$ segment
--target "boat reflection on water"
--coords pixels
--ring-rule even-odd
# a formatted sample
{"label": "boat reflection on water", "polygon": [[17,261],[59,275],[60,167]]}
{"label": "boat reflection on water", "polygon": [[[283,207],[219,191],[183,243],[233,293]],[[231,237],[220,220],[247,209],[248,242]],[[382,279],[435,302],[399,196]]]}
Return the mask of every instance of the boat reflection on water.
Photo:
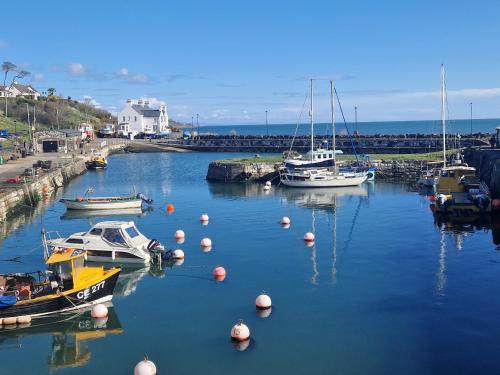
{"label": "boat reflection on water", "polygon": [[476,215],[461,217],[456,217],[447,215],[443,215],[439,213],[434,213],[434,223],[443,233],[453,235],[457,244],[457,248],[458,250],[464,236],[472,235],[475,231],[486,231],[491,230],[492,236],[492,242],[496,245],[498,250],[500,250],[500,216],[496,215]]}
{"label": "boat reflection on water", "polygon": [[285,203],[293,203],[299,206],[304,207],[329,211],[335,211],[335,207],[339,202],[336,201],[340,198],[344,198],[348,200],[352,197],[358,197],[360,198],[359,202],[367,200],[373,188],[373,184],[365,183],[365,184],[358,186],[338,188],[308,188],[280,189],[280,193]]}
{"label": "boat reflection on water", "polygon": [[62,220],[64,220],[93,219],[91,218],[110,216],[118,216],[127,217],[127,216],[136,218],[145,216],[149,212],[153,210],[152,206],[144,209],[140,208],[117,209],[111,210],[67,210],[61,217]]}
{"label": "boat reflection on water", "polygon": [[[114,296],[121,296],[126,297],[135,293],[139,283],[145,276],[150,275],[156,278],[162,278],[166,276],[166,269],[172,267],[172,262],[163,262],[161,267],[156,264],[152,264],[145,266],[141,264],[125,264],[121,265],[121,271],[116,284],[114,292]],[[104,268],[109,267],[114,263],[100,263]]]}
{"label": "boat reflection on water", "polygon": [[78,314],[64,314],[43,318],[34,319],[30,324],[10,327],[5,326],[0,329],[0,349],[16,347],[21,348],[23,337],[36,336],[52,336],[52,343],[51,352],[48,358],[48,366],[50,371],[54,371],[83,366],[90,360],[92,354],[87,341],[105,338],[109,334],[120,334],[124,332],[115,310],[111,304],[108,304],[108,317],[106,318],[97,320],[91,317],[89,309]]}

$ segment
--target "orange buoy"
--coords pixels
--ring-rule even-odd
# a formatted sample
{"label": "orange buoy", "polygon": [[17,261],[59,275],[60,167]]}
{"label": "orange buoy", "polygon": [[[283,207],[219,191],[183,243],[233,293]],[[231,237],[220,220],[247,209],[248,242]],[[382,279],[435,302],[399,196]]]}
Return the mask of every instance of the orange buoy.
{"label": "orange buoy", "polygon": [[248,327],[248,326],[243,323],[243,320],[240,319],[232,328],[231,331],[231,336],[233,340],[240,341],[244,341],[249,339],[250,335],[250,331]]}
{"label": "orange buoy", "polygon": [[291,222],[290,218],[285,216],[281,219],[281,224],[284,225],[290,224]]}
{"label": "orange buoy", "polygon": [[272,304],[272,302],[271,298],[267,295],[264,293],[256,297],[255,304],[258,309],[267,309],[271,308]]}
{"label": "orange buoy", "polygon": [[495,210],[499,210],[500,208],[500,199],[493,199],[491,203],[491,207]]}
{"label": "orange buoy", "polygon": [[45,185],[44,187],[43,185],[42,191],[45,195],[46,194],[49,192],[49,188]]}
{"label": "orange buoy", "polygon": [[143,360],[136,365],[134,369],[134,375],[156,375],[157,370],[155,364],[151,361],[149,360],[147,356]]}
{"label": "orange buoy", "polygon": [[217,266],[213,271],[213,275],[217,282],[218,281],[222,281],[225,279],[226,275],[226,271],[224,267],[220,266]]}
{"label": "orange buoy", "polygon": [[203,223],[207,222],[209,221],[209,217],[208,214],[204,213],[206,214],[202,214],[200,217],[200,221]]}
{"label": "orange buoy", "polygon": [[184,259],[185,255],[182,249],[177,249],[172,252],[171,258],[175,260],[180,259]]}
{"label": "orange buoy", "polygon": [[177,230],[174,235],[175,239],[178,240],[183,239],[185,238],[185,234],[183,230]]}
{"label": "orange buoy", "polygon": [[91,312],[91,316],[94,318],[104,318],[108,316],[108,308],[103,304],[98,304],[93,306]]}
{"label": "orange buoy", "polygon": [[314,242],[315,238],[315,235],[311,232],[307,232],[304,236],[304,241],[309,242]]}
{"label": "orange buoy", "polygon": [[173,213],[175,209],[174,205],[172,204],[167,204],[166,209],[168,214],[169,213]]}
{"label": "orange buoy", "polygon": [[205,248],[206,247],[210,247],[212,246],[212,242],[210,238],[203,238],[200,243],[200,246]]}

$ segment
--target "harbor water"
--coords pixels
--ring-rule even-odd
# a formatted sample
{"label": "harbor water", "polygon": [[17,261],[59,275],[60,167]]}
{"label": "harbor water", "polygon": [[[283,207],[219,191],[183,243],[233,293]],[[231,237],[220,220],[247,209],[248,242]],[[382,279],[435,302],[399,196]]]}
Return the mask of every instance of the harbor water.
{"label": "harbor water", "polygon": [[[71,182],[60,195],[74,198],[93,186],[96,196],[141,192],[154,200],[153,210],[140,214],[93,217],[65,213],[63,204],[52,198],[41,213],[1,238],[0,253],[2,272],[21,272],[44,269],[40,237],[41,227],[64,234],[87,230],[93,223],[104,220],[133,220],[146,236],[158,239],[170,249],[182,248],[187,256],[181,265],[168,265],[163,269],[125,266],[113,298],[112,314],[107,322],[97,324],[87,314],[59,317],[55,324],[43,324],[35,318],[29,327],[0,330],[0,374],[129,374],[146,353],[156,364],[159,374],[307,374],[388,374],[499,373],[500,301],[498,297],[500,274],[500,253],[496,246],[500,226],[490,223],[478,227],[468,223],[453,224],[436,222],[430,211],[428,199],[402,185],[374,182],[351,188],[329,189],[288,189],[275,186],[267,193],[257,184],[213,184],[204,180],[209,161],[234,156],[229,154],[192,153],[182,154],[125,154],[110,156],[108,170],[89,172]],[[230,341],[230,329],[241,318],[251,328],[251,341],[239,346]],[[263,290],[272,297],[273,307],[268,318],[255,309],[254,300]],[[219,264],[227,269],[226,280],[215,283],[211,271]],[[198,245],[203,236],[213,239],[213,249],[205,254]],[[176,229],[185,230],[186,241],[178,246],[172,238]],[[302,236],[310,230],[317,236],[313,247],[306,246]],[[211,218],[207,226],[199,224],[199,215],[207,212]],[[292,218],[288,230],[278,224],[283,215]],[[169,214],[164,207],[172,203],[176,209]],[[21,263],[4,261],[21,255]]]}

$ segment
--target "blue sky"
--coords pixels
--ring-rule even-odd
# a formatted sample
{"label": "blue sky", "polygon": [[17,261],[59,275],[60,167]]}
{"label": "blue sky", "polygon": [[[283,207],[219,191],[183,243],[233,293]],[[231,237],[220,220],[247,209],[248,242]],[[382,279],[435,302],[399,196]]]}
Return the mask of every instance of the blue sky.
{"label": "blue sky", "polygon": [[334,77],[348,120],[353,120],[354,106],[358,106],[359,121],[437,119],[440,115],[440,63],[446,66],[450,118],[469,118],[469,102],[473,102],[474,118],[500,118],[500,3],[496,1],[467,2],[463,1],[259,1],[97,1],[75,2],[59,1],[24,1],[22,7],[15,2],[2,3],[2,27],[0,31],[0,60],[13,62],[33,73],[29,80],[41,91],[54,86],[59,94],[81,100],[86,96],[92,97],[96,104],[116,112],[128,98],[149,98],[154,103],[165,101],[172,119],[188,122],[198,112],[201,124],[243,124],[264,123],[266,108],[271,123],[297,123],[308,88],[307,77],[317,77],[316,114],[318,121],[328,121],[328,79]]}

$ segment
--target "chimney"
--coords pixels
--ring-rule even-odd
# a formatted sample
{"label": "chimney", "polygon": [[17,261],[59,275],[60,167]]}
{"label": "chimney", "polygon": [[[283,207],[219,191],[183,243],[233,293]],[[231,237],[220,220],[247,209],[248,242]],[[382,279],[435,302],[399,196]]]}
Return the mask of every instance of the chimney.
{"label": "chimney", "polygon": [[131,99],[127,99],[126,101],[127,105],[131,105],[132,104],[132,100]]}
{"label": "chimney", "polygon": [[138,101],[138,105],[142,106],[143,104],[143,102],[140,98]]}
{"label": "chimney", "polygon": [[144,107],[148,107],[149,105],[149,101],[145,101],[144,103]]}

